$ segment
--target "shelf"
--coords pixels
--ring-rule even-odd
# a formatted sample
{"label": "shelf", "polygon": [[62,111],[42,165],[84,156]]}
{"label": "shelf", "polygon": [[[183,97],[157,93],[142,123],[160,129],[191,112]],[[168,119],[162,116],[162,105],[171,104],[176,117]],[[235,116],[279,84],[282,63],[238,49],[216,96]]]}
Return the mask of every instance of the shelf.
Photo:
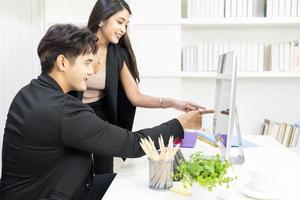
{"label": "shelf", "polygon": [[68,21],[70,22],[64,21],[49,21],[44,23],[46,29],[47,28],[48,28],[53,25],[58,24],[68,24],[70,23],[80,27],[84,27],[87,26],[87,22],[81,21]]}
{"label": "shelf", "polygon": [[222,27],[222,28],[227,27],[227,28],[234,27],[299,27],[300,25],[300,18],[261,18],[239,19],[228,19],[222,18],[224,19],[181,19],[181,23],[183,28],[185,29],[196,28],[200,28],[213,27],[217,28]]}
{"label": "shelf", "polygon": [[[300,78],[300,72],[238,72],[237,75],[238,78]],[[184,78],[215,78],[216,76],[216,72],[181,72],[181,77]]]}
{"label": "shelf", "polygon": [[182,76],[182,72],[140,72],[140,76],[144,78],[181,78]]}
{"label": "shelf", "polygon": [[184,78],[216,78],[216,72],[181,72],[181,77]]}
{"label": "shelf", "polygon": [[[216,72],[165,72],[143,72],[142,74],[141,72],[141,77],[148,78],[216,78]],[[240,78],[300,78],[300,72],[238,72],[237,77]]]}
{"label": "shelf", "polygon": [[237,76],[243,78],[300,78],[300,72],[238,72]]}
{"label": "shelf", "polygon": [[171,20],[155,19],[132,19],[131,21],[130,19],[130,24],[134,26],[137,25],[181,25],[181,23],[180,19],[176,20]]}
{"label": "shelf", "polygon": [[[275,27],[300,27],[300,18],[257,18],[235,19],[226,18],[216,19],[189,19],[183,18],[181,19],[168,20],[156,19],[130,19],[130,25],[174,25],[181,25],[182,27],[187,29],[192,28],[218,27]],[[71,23],[82,26],[83,24],[84,26],[88,23],[85,21],[74,21],[70,22],[62,21],[47,21],[46,24],[51,25],[58,23]]]}

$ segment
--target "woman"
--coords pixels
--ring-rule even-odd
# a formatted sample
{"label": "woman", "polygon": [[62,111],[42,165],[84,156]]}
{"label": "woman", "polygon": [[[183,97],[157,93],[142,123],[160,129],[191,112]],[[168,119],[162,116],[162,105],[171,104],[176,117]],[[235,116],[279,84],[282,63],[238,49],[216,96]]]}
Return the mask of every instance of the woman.
{"label": "woman", "polygon": [[[85,103],[91,106],[99,117],[109,122],[127,129],[131,131],[133,123],[136,107],[155,108],[174,108],[181,111],[188,111],[203,108],[195,104],[183,101],[167,98],[148,96],[141,93],[138,87],[139,77],[135,56],[129,39],[127,33],[127,28],[131,11],[127,3],[122,0],[98,0],[95,5],[89,17],[88,27],[98,38],[98,45],[99,49],[95,57],[93,65],[95,74],[90,77],[87,82],[88,89],[84,93],[76,94]],[[96,174],[105,173],[113,173],[113,158],[94,155],[94,170]]]}

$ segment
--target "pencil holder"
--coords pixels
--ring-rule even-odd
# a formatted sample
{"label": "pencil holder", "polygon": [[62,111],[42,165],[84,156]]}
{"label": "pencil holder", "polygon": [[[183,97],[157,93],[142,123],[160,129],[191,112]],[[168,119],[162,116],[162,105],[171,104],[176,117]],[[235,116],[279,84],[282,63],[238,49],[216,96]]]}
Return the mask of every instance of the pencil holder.
{"label": "pencil holder", "polygon": [[161,190],[165,190],[171,188],[173,185],[172,172],[173,174],[173,159],[171,160],[166,161],[164,160],[155,161],[151,159],[149,159],[149,188],[154,189]]}

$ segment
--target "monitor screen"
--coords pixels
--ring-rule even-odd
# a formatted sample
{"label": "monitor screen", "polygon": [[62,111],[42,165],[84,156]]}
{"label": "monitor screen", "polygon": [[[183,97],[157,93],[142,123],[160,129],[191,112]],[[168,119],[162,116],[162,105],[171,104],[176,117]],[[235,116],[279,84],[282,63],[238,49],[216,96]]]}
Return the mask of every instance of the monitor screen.
{"label": "monitor screen", "polygon": [[215,136],[218,137],[218,136],[228,134],[230,126],[229,123],[231,116],[231,106],[234,106],[235,100],[235,82],[236,76],[234,71],[236,71],[235,66],[235,61],[234,52],[232,51],[225,54],[220,55],[219,58],[216,81],[215,102],[214,108],[215,110],[213,131]]}
{"label": "monitor screen", "polygon": [[[215,111],[213,121],[213,133],[215,137],[218,142],[218,145],[221,151],[222,156],[229,161],[231,144],[233,133],[234,122],[238,120],[236,114],[235,97],[236,99],[236,77],[237,73],[236,64],[236,56],[234,50],[226,53],[219,56],[219,60],[216,79],[215,102],[214,107]],[[243,157],[241,161],[244,161],[243,153],[241,153]],[[241,140],[240,134],[239,139]]]}

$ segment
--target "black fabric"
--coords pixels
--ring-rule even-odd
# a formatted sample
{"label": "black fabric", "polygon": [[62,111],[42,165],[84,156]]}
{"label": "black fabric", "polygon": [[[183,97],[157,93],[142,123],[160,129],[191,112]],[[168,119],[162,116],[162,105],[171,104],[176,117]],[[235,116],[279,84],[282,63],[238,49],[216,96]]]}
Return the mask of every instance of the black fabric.
{"label": "black fabric", "polygon": [[123,66],[124,62],[129,66],[129,56],[125,49],[119,46],[120,45],[110,44],[108,48],[107,59],[106,85],[105,92],[109,112],[109,122],[122,127],[128,130],[132,130],[136,108],[136,107],[131,104],[126,95],[122,84],[120,80],[120,72]]}
{"label": "black fabric", "polygon": [[89,200],[101,200],[104,195],[106,191],[109,187],[114,178],[115,178],[116,174],[103,174],[94,176],[93,177],[91,184],[88,185],[88,194],[86,199]]}
{"label": "black fabric", "polygon": [[[93,173],[97,174],[96,175],[108,173],[113,173],[113,157],[109,156],[97,155],[93,155]],[[89,105],[94,110],[95,114],[103,120],[108,122],[108,118],[107,113],[108,113],[106,103],[105,97],[102,98],[96,102],[90,103],[86,105]]]}
{"label": "black fabric", "polygon": [[103,121],[108,121],[108,118],[107,113],[108,113],[105,97],[102,98],[96,102],[88,103],[87,105],[91,107],[94,111],[96,115],[100,117]]}
{"label": "black fabric", "polygon": [[[166,142],[171,135],[183,138],[183,130],[178,120],[174,119],[153,128],[132,132],[108,123],[100,119],[88,105],[83,104],[80,100],[64,93],[55,80],[46,74],[42,74],[36,79],[32,80],[30,84],[21,89],[15,97],[10,107],[7,118],[3,139],[2,162],[2,172],[0,194],[0,200],[28,200],[43,199],[72,200],[87,199],[82,197],[86,192],[86,184],[90,174],[91,160],[91,153],[108,156],[125,157],[140,157],[144,154],[139,144],[141,138],[149,136],[156,141],[161,133]],[[157,142],[155,147],[159,148]]]}

